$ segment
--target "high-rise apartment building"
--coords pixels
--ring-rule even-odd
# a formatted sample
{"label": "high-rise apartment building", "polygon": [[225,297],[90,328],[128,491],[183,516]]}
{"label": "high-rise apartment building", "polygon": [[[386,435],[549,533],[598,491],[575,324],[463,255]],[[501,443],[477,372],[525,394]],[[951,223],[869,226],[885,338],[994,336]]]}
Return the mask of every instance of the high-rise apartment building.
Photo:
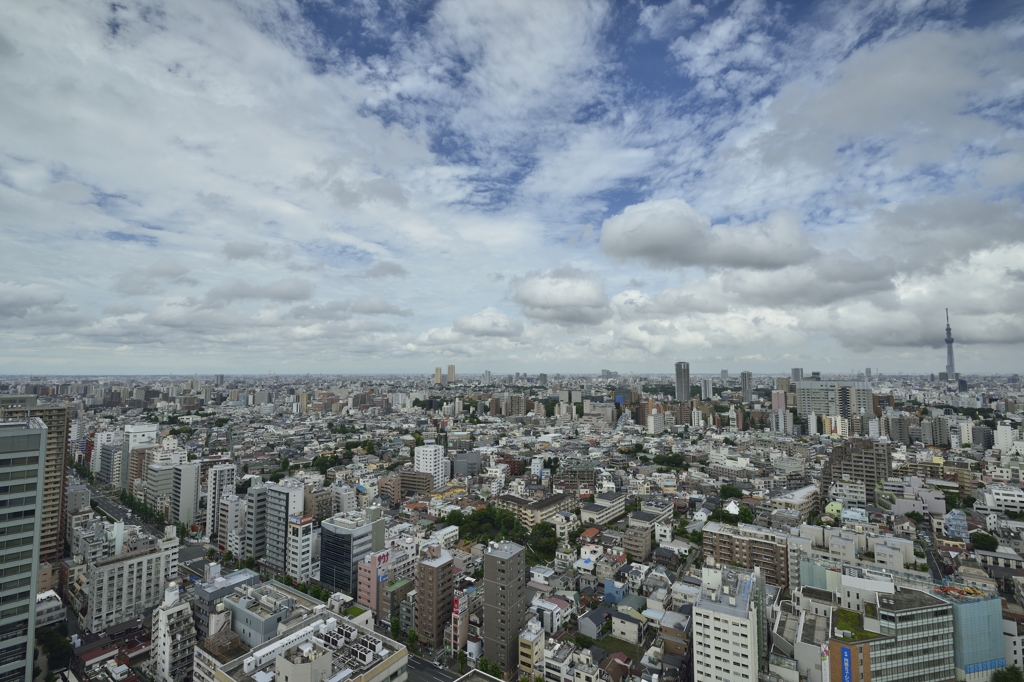
{"label": "high-rise apartment building", "polygon": [[3,640],[0,650],[0,681],[25,682],[32,679],[34,653],[37,580],[40,557],[40,539],[39,492],[45,480],[49,450],[48,428],[39,417],[23,416],[17,421],[0,421],[0,473],[12,484],[3,486],[0,498],[4,513],[0,515],[0,527],[7,550],[3,558],[4,592],[4,608],[0,613],[0,630]]}
{"label": "high-rise apartment building", "polygon": [[434,488],[437,489],[447,484],[450,479],[450,463],[446,456],[445,450],[443,446],[430,442],[424,445],[415,447],[414,466],[416,472],[427,473],[431,474],[433,478]]}
{"label": "high-rise apartment building", "polygon": [[721,565],[734,565],[749,569],[758,568],[768,584],[785,587],[789,584],[789,567],[788,532],[742,523],[735,526],[718,522],[708,522],[703,529],[702,540],[704,556]]}
{"label": "high-rise apartment building", "polygon": [[447,380],[449,384],[455,384],[455,365],[448,365],[447,370]]}
{"label": "high-rise apartment building", "polygon": [[701,400],[709,400],[713,398],[713,387],[711,377],[700,379],[701,393]]}
{"label": "high-rise apartment building", "polygon": [[193,675],[194,648],[196,643],[196,632],[191,605],[180,597],[178,583],[173,581],[166,586],[162,603],[154,610],[152,618],[152,646],[154,663],[153,672],[157,682],[191,682]]}
{"label": "high-rise apartment building", "polygon": [[528,578],[525,560],[525,547],[511,542],[491,542],[484,552],[484,574],[483,655],[493,663],[497,663],[506,674],[518,665],[519,634],[525,622],[527,608],[525,592]]}
{"label": "high-rise apartment building", "polygon": [[304,486],[301,481],[293,478],[284,478],[279,483],[267,485],[266,547],[265,564],[280,573],[286,572],[288,552],[288,529],[290,516],[301,516],[303,512],[304,496]]}
{"label": "high-rise apartment building", "polygon": [[794,385],[799,382],[803,380],[804,373],[803,368],[791,368],[791,381]]}
{"label": "high-rise apartment building", "polygon": [[778,588],[766,586],[758,568],[750,571],[728,567],[718,568],[704,566],[702,573],[702,586],[693,607],[693,638],[694,682],[720,682],[724,680],[758,680],[760,673],[767,670],[768,663],[766,659],[771,605],[778,593]]}
{"label": "high-rise apartment building", "polygon": [[245,499],[244,521],[245,541],[245,556],[260,559],[266,555],[266,533],[267,501],[268,489],[259,481],[255,481],[248,490]]}
{"label": "high-rise apartment building", "polygon": [[440,544],[431,544],[423,548],[416,566],[416,595],[415,628],[421,642],[437,651],[444,646],[444,631],[450,620],[453,610],[454,594],[453,567],[454,563],[452,554]]}
{"label": "high-rise apartment building", "polygon": [[224,494],[233,494],[235,483],[236,469],[234,464],[218,464],[209,469],[207,476],[207,530],[210,535],[217,534],[219,538],[220,530],[219,520],[220,502]]}
{"label": "high-rise apartment building", "polygon": [[491,373],[488,369],[483,373],[483,377],[482,381],[483,385],[487,386],[491,385]]}
{"label": "high-rise apartment building", "polygon": [[853,438],[842,442],[840,446],[836,447],[822,466],[821,485],[818,498],[823,501],[828,500],[828,492],[833,482],[848,480],[863,483],[868,504],[876,505],[877,486],[886,480],[892,473],[891,441],[884,439]]}
{"label": "high-rise apartment building", "polygon": [[741,380],[741,387],[742,399],[744,403],[752,402],[753,394],[753,385],[752,372],[748,371],[742,371],[740,376]]}
{"label": "high-rise apartment building", "polygon": [[434,376],[434,385],[438,385],[442,383],[442,367],[435,367]]}
{"label": "high-rise apartment building", "polygon": [[171,499],[171,517],[175,522],[190,525],[197,523],[199,512],[200,490],[200,465],[198,461],[176,464],[173,475],[173,489]]}
{"label": "high-rise apartment building", "polygon": [[318,570],[318,562],[313,560],[313,517],[309,515],[290,515],[288,519],[287,534],[287,555],[285,573],[300,583],[304,583]]}
{"label": "high-rise apartment building", "polygon": [[720,379],[724,385],[727,381],[729,377],[729,372],[727,369],[723,369],[720,373]]}
{"label": "high-rise apartment building", "polygon": [[871,384],[867,382],[843,381],[799,381],[796,385],[796,402],[798,414],[805,417],[812,412],[818,415],[839,416],[848,419],[861,415],[874,416],[874,411]]}
{"label": "high-rise apartment building", "polygon": [[77,612],[80,627],[96,632],[102,631],[105,627],[136,618],[161,603],[166,585],[177,577],[179,541],[174,526],[166,526],[162,537],[156,537],[134,530],[126,533],[122,524],[114,524],[113,553],[87,562],[81,576],[67,588],[68,603]]}
{"label": "high-rise apartment building", "polygon": [[680,401],[685,401],[690,400],[691,396],[690,389],[690,375],[688,362],[675,362],[675,389],[676,399]]}
{"label": "high-rise apartment building", "polygon": [[354,597],[357,592],[358,564],[368,553],[383,549],[385,540],[385,521],[379,517],[379,508],[377,518],[371,520],[367,512],[358,512],[346,515],[338,515],[322,522],[321,529],[321,548],[320,581],[334,589]]}
{"label": "high-rise apartment building", "polygon": [[57,565],[63,554],[63,494],[65,482],[65,462],[69,430],[69,410],[67,406],[38,405],[36,396],[22,395],[0,396],[0,420],[25,420],[28,415],[41,419],[46,428],[45,472],[38,484],[39,490],[39,561]]}
{"label": "high-rise apartment building", "polygon": [[223,551],[231,551],[234,556],[240,559],[244,558],[245,535],[244,528],[244,498],[237,495],[232,491],[221,496],[217,511],[218,521],[218,530],[217,545]]}

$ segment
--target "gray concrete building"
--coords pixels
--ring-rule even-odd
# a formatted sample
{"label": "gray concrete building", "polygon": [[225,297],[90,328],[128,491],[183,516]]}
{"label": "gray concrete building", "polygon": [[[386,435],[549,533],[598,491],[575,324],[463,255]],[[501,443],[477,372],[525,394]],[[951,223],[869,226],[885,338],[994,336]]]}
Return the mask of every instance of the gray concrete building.
{"label": "gray concrete building", "polygon": [[497,664],[507,673],[518,666],[518,636],[526,621],[527,606],[526,599],[526,585],[528,578],[525,559],[526,550],[523,546],[510,542],[491,542],[484,551],[483,557],[484,571],[484,583],[483,654],[490,661]]}

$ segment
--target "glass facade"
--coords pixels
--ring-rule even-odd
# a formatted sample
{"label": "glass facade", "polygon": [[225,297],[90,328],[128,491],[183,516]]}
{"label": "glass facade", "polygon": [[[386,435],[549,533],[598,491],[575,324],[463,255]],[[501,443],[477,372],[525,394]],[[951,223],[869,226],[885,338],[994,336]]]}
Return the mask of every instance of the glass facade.
{"label": "glass facade", "polygon": [[871,675],[873,682],[931,682],[935,680],[955,680],[953,646],[953,627],[952,606],[921,592],[904,590],[902,594],[910,593],[915,596],[909,599],[901,599],[898,591],[896,599],[900,601],[932,602],[926,605],[898,608],[891,597],[880,595],[879,621],[881,633],[893,638],[871,643]]}
{"label": "glass facade", "polygon": [[27,682],[32,679],[35,627],[36,584],[40,550],[40,498],[45,471],[47,429],[41,420],[34,418],[15,422],[0,422],[0,538],[0,602],[3,606],[0,610],[0,682]]}
{"label": "glass facade", "polygon": [[982,673],[1000,668],[1005,666],[1002,621],[1001,600],[996,598],[963,602],[952,603],[954,630],[956,634],[954,652],[957,679],[978,673]]}

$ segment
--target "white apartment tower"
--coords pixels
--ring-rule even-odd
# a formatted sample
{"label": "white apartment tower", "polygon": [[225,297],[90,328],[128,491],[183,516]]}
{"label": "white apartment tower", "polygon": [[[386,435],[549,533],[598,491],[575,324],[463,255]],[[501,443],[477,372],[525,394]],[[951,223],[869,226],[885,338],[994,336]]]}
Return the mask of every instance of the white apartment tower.
{"label": "white apartment tower", "polygon": [[236,471],[235,464],[218,464],[209,470],[207,476],[207,530],[210,535],[216,534],[220,535],[220,525],[219,521],[220,501],[225,494],[232,494],[234,490]]}
{"label": "white apartment tower", "polygon": [[244,558],[244,545],[245,533],[243,521],[244,517],[244,503],[243,498],[231,492],[221,496],[218,511],[218,536],[217,540],[219,548],[223,551],[231,551],[235,557]]}
{"label": "white apartment tower", "polygon": [[455,365],[448,365],[447,370],[447,380],[449,384],[455,384]]}
{"label": "white apartment tower", "polygon": [[190,525],[196,523],[198,518],[200,495],[200,463],[196,461],[179,464],[174,467],[171,501],[171,512],[173,521]]}
{"label": "white apartment tower", "polygon": [[288,520],[288,532],[286,573],[300,583],[306,582],[314,571],[318,576],[319,572],[318,561],[314,567],[313,556],[313,516],[291,515]]}
{"label": "white apartment tower", "polygon": [[752,571],[730,568],[717,568],[705,566],[703,570],[703,582],[693,609],[694,623],[694,682],[720,682],[724,680],[757,680],[764,665],[764,654],[761,650],[767,633],[770,602],[778,589],[766,586],[759,569],[755,567]]}
{"label": "white apartment tower", "polygon": [[295,478],[285,478],[278,483],[267,486],[266,539],[266,564],[279,572],[285,572],[287,568],[289,521],[290,516],[302,515],[304,503],[304,484]]}
{"label": "white apartment tower", "polygon": [[196,631],[191,606],[179,597],[178,584],[172,581],[167,585],[162,603],[154,610],[153,617],[152,634],[154,665],[153,672],[158,682],[191,682],[193,675],[194,650],[196,642]]}
{"label": "white apartment tower", "polygon": [[430,473],[433,477],[435,491],[449,482],[449,461],[445,455],[445,450],[443,446],[432,443],[429,443],[415,448],[414,467],[417,472]]}

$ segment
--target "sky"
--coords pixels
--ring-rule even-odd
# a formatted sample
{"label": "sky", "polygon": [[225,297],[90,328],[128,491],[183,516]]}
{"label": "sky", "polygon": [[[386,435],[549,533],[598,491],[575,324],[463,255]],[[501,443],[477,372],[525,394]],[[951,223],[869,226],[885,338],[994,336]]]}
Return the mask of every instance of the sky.
{"label": "sky", "polygon": [[1024,372],[1024,1],[862,0],[805,3],[746,0],[597,1],[211,0],[135,1],[35,0],[0,4],[0,374],[265,373],[425,373],[453,363],[459,372],[671,372],[674,361],[689,360],[692,373],[863,370],[937,372],[944,370],[945,308],[949,308],[959,372]]}

